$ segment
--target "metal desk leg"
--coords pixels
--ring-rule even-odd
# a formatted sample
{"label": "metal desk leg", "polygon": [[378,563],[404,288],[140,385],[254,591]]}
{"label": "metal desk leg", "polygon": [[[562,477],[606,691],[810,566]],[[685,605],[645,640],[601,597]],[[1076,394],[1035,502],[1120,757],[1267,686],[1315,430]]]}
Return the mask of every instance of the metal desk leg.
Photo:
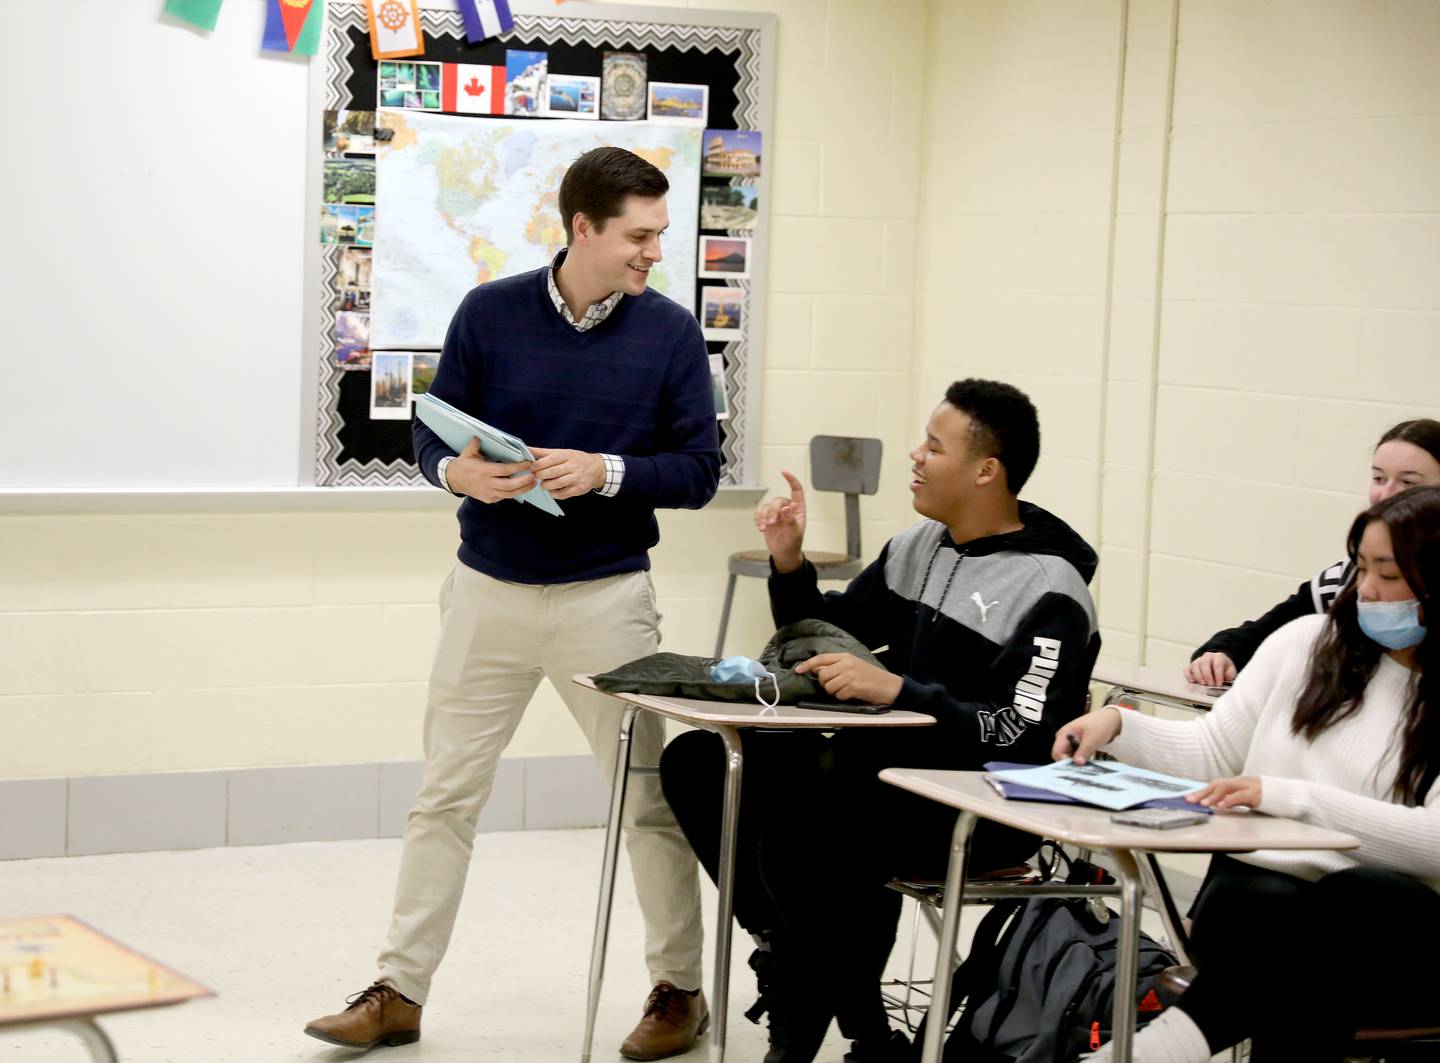
{"label": "metal desk leg", "polygon": [[714,1063],[723,1063],[726,1039],[734,896],[735,858],[743,765],[741,742],[737,729],[715,728],[725,746],[726,766],[720,840],[715,963],[711,1009],[711,1058]]}
{"label": "metal desk leg", "polygon": [[96,1063],[118,1063],[118,1058],[108,1037],[93,1019],[86,1018],[61,1022],[56,1025],[79,1037],[88,1049],[92,1060]]}
{"label": "metal desk leg", "polygon": [[630,766],[632,728],[638,708],[626,707],[619,725],[619,736],[612,779],[612,796],[606,830],[603,861],[589,976],[586,1023],[581,1049],[581,1063],[589,1063],[592,1048],[605,962],[620,840],[623,833],[622,819]]}
{"label": "metal desk leg", "polygon": [[1121,888],[1121,911],[1116,948],[1116,971],[1112,1028],[1113,1060],[1117,1063],[1131,1063],[1132,1044],[1136,1025],[1136,992],[1142,891],[1140,873],[1132,852],[1124,849],[1110,849]]}
{"label": "metal desk leg", "polygon": [[944,914],[939,938],[931,1001],[927,1014],[926,1030],[921,1057],[922,1063],[940,1063],[944,1036],[948,1020],[948,1007],[962,907],[967,848],[978,817],[973,812],[965,811],[960,814],[953,832],[944,896]]}
{"label": "metal desk leg", "polygon": [[1193,961],[1190,956],[1188,938],[1184,930],[1182,919],[1156,857],[1151,853],[1143,853],[1137,863],[1141,877],[1144,891],[1154,899],[1173,953],[1181,965],[1191,965]]}

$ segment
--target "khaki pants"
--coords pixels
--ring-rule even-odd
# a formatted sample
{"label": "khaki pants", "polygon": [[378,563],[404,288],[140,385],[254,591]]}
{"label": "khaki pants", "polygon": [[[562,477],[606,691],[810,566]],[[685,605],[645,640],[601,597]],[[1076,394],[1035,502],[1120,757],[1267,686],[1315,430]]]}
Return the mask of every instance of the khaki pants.
{"label": "khaki pants", "polygon": [[[491,791],[498,761],[542,676],[550,679],[586,736],[608,782],[613,772],[621,711],[616,701],[572,684],[574,674],[601,672],[658,650],[659,618],[649,574],[637,572],[589,581],[549,585],[508,584],[457,563],[441,590],[442,631],[430,680],[424,739],[426,761],[420,793],[408,819],[392,921],[386,946],[379,956],[380,979],[422,1005],[450,939],[468,872],[477,819]],[[646,930],[646,961],[653,982],[664,980],[688,990],[701,986],[702,930],[697,863],[653,775],[633,778],[627,790],[626,842]],[[632,730],[632,765],[656,765],[664,743],[663,719],[640,712]]]}

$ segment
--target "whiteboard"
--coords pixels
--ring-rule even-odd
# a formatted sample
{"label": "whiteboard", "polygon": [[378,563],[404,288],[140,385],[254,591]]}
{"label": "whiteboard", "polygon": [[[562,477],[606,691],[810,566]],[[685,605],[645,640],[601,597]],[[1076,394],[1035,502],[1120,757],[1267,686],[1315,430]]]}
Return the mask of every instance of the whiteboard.
{"label": "whiteboard", "polygon": [[104,4],[6,4],[6,34],[27,46],[10,49],[9,84],[45,86],[32,102],[10,107],[0,197],[9,218],[0,285],[6,327],[0,357],[9,396],[0,415],[0,488],[253,488],[297,485],[299,474],[300,375],[307,152],[308,69],[304,59],[259,51],[265,5],[257,0],[229,0],[212,35],[162,16],[160,0],[111,0]]}
{"label": "whiteboard", "polygon": [[[160,0],[111,0],[107,3],[7,5],[7,34],[38,46],[13,49],[9,83],[44,88],[11,109],[0,195],[10,214],[9,239],[0,263],[0,297],[6,326],[0,356],[7,398],[0,410],[0,509],[25,508],[35,496],[68,494],[218,495],[256,505],[267,491],[287,496],[314,483],[316,442],[312,306],[318,206],[316,72],[307,59],[261,50],[265,5],[261,0],[228,0],[212,34],[162,14]],[[695,23],[766,24],[766,47],[760,70],[768,135],[774,16],[648,9],[645,17]],[[743,440],[746,455],[758,452],[758,401]],[[514,10],[566,13],[538,0],[515,0]],[[745,368],[758,399],[760,358]],[[751,315],[758,343],[764,320]],[[587,6],[588,16],[617,10]]]}

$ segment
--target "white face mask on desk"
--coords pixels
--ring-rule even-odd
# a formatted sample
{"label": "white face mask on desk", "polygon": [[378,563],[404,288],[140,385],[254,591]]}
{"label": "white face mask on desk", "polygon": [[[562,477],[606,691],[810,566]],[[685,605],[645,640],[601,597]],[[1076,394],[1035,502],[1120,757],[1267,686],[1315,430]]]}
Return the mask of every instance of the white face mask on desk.
{"label": "white face mask on desk", "polygon": [[[741,683],[749,681],[753,682],[757,702],[767,709],[773,709],[779,702],[778,678],[760,662],[743,656],[733,656],[717,661],[710,669],[710,677],[713,681],[725,683]],[[774,693],[773,700],[767,702],[761,691],[761,681],[767,677],[771,680]]]}

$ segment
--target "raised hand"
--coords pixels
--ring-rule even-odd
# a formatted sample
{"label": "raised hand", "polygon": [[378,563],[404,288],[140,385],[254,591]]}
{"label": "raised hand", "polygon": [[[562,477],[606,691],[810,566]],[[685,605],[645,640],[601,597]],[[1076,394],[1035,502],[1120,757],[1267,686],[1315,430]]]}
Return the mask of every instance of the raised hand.
{"label": "raised hand", "polygon": [[762,534],[777,570],[783,573],[798,569],[804,562],[802,547],[806,523],[806,503],[804,490],[799,480],[790,472],[782,470],[782,474],[791,488],[789,498],[777,497],[761,504],[755,512],[755,525]]}

